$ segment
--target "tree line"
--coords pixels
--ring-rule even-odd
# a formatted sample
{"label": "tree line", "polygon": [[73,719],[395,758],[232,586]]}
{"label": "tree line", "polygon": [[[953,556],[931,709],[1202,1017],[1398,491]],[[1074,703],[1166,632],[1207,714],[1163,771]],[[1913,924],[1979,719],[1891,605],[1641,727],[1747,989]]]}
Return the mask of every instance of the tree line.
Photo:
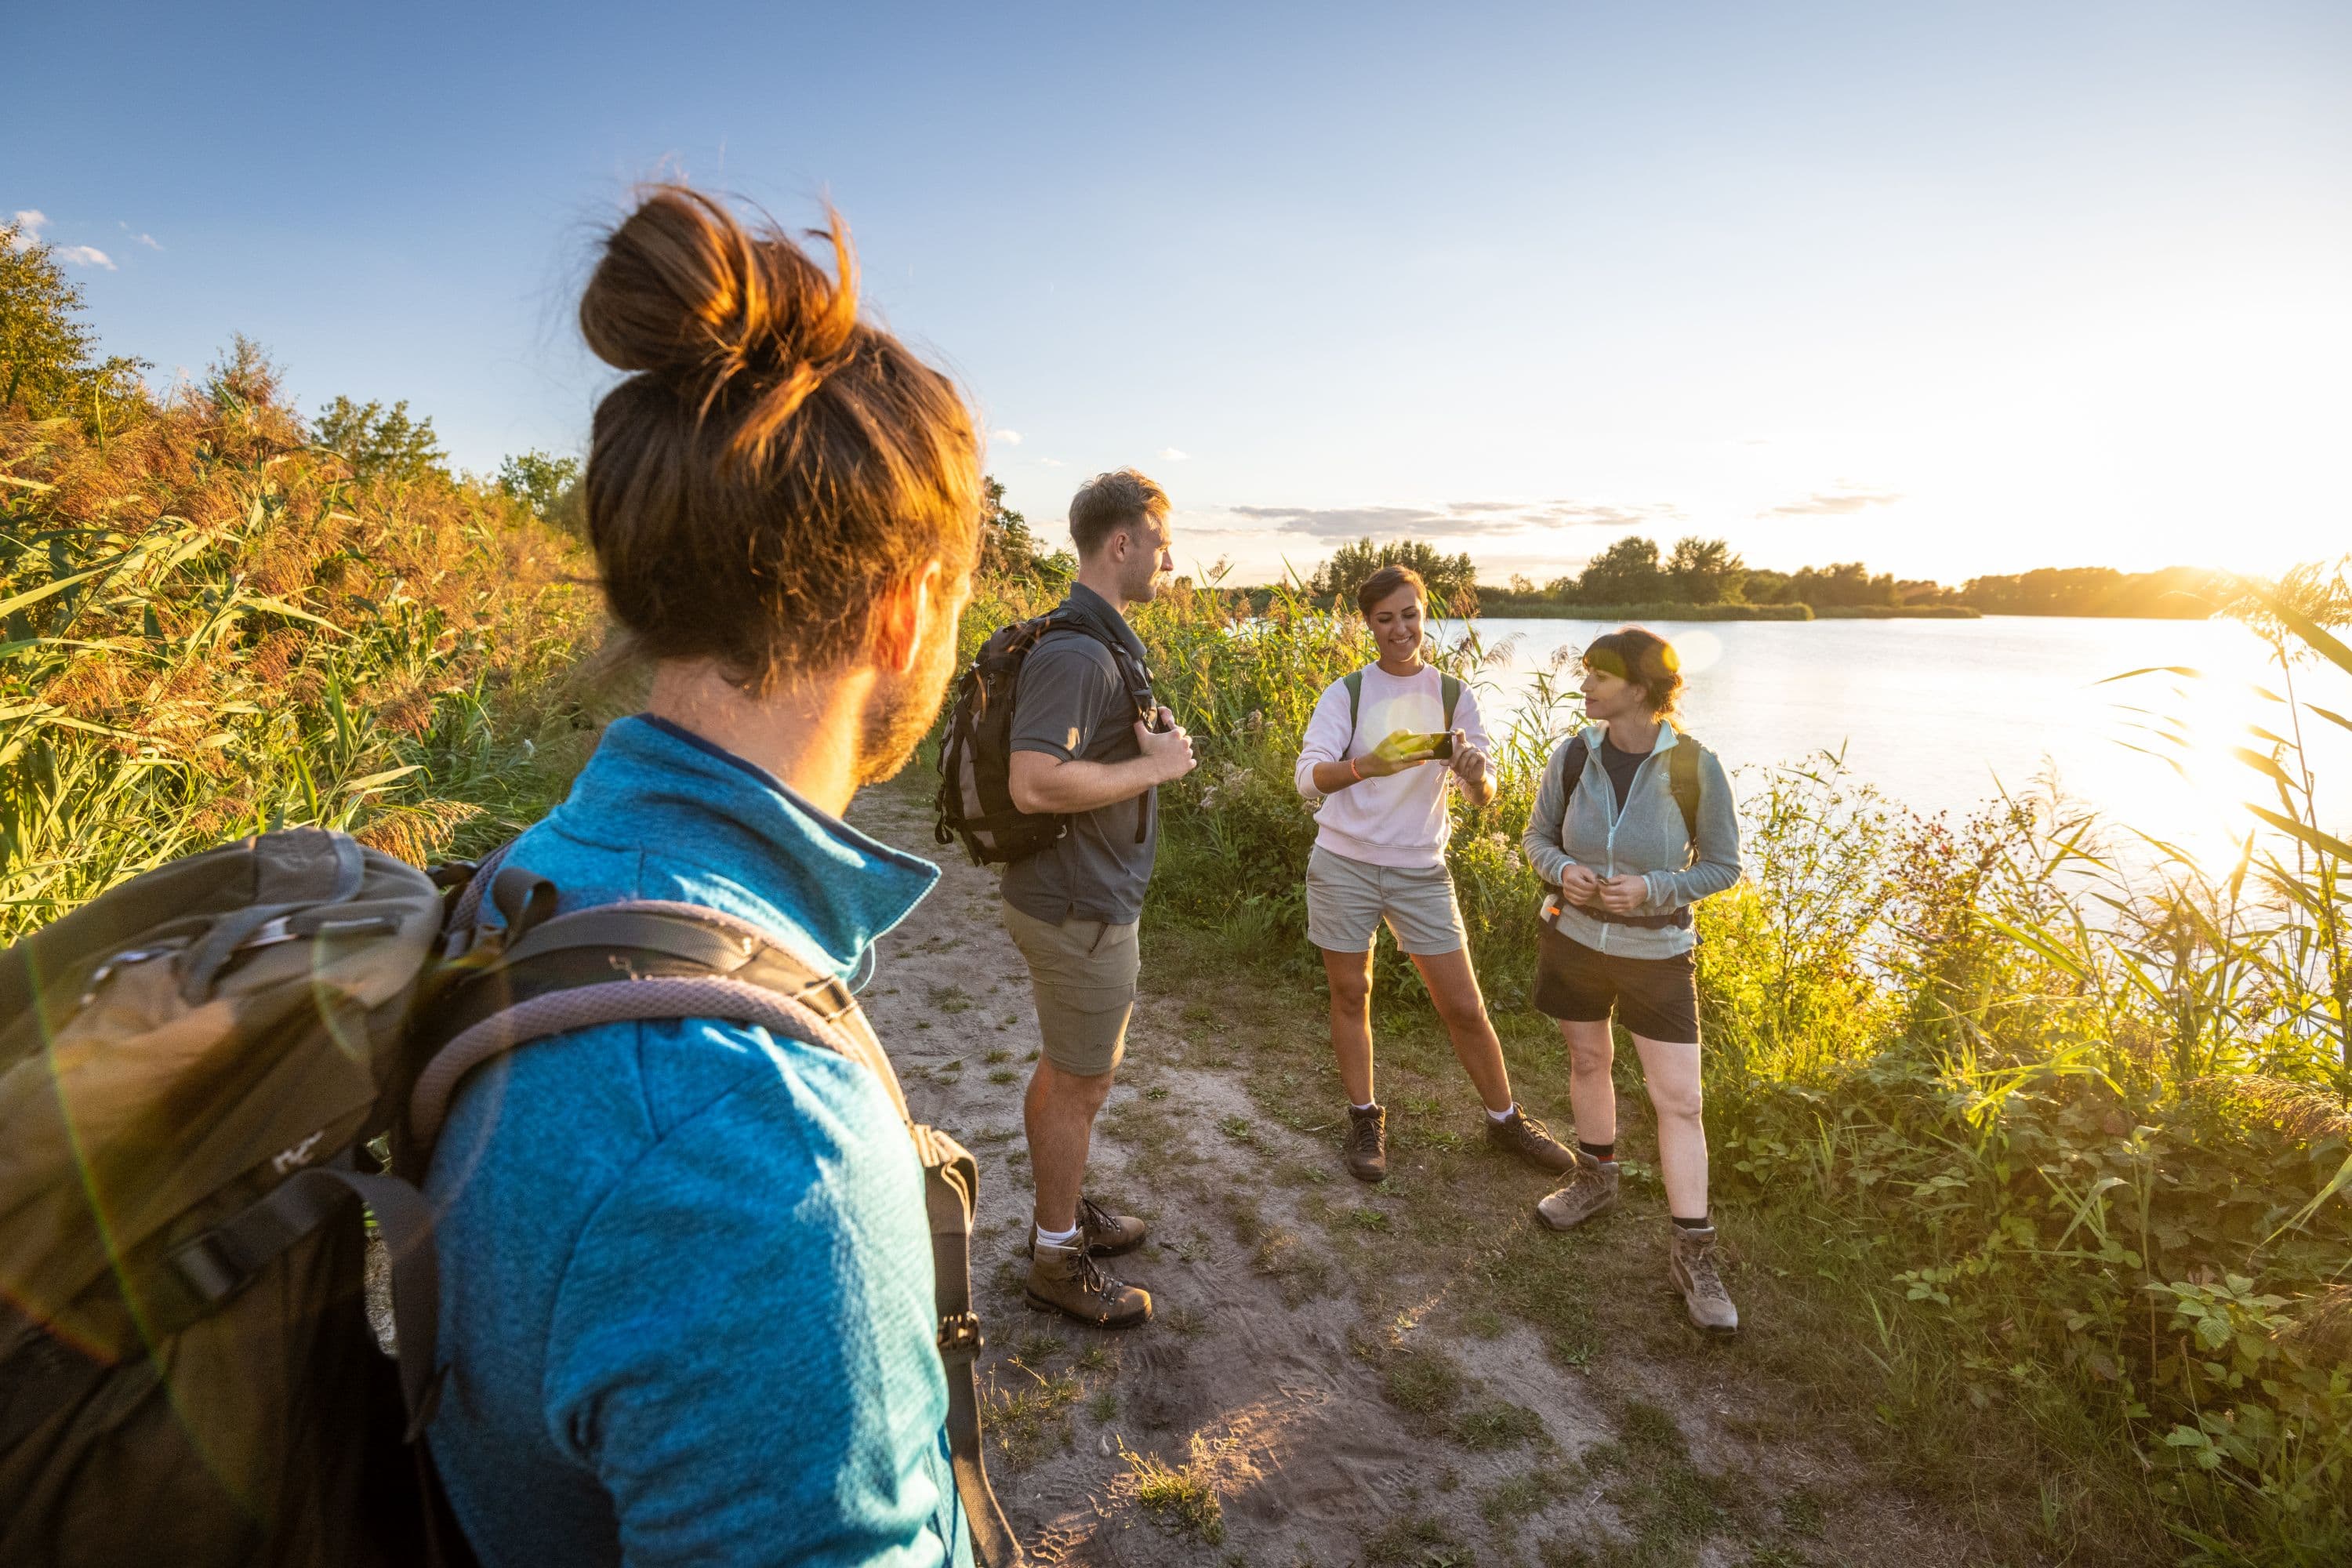
{"label": "tree line", "polygon": [[2203,618],[2224,598],[2214,573],[2183,566],[2135,574],[2106,567],[2042,568],[2022,574],[1978,575],[1956,588],[1931,580],[1901,578],[1853,561],[1784,572],[1748,566],[1724,540],[1686,536],[1664,552],[1655,540],[1635,535],[1616,541],[1576,572],[1540,584],[1517,574],[1501,585],[1482,585],[1469,553],[1446,554],[1425,542],[1408,540],[1376,545],[1370,538],[1342,545],[1316,570],[1308,590],[1345,605],[1370,573],[1393,563],[1413,566],[1429,582],[1435,601],[1460,615],[1481,609],[1496,614],[1543,604],[1608,607],[1665,605],[1803,605],[1842,610],[1963,608],[1987,614]]}

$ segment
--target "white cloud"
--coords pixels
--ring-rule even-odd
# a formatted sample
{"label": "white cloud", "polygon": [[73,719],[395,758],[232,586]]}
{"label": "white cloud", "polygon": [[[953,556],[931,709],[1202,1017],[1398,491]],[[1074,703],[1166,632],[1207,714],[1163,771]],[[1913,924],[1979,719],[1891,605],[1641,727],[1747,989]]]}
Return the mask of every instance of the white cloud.
{"label": "white cloud", "polygon": [[1023,437],[1019,431],[1007,428],[992,431],[992,438],[1008,447],[1019,447],[1023,441]]}
{"label": "white cloud", "polygon": [[1047,458],[1042,458],[1037,460],[1041,466],[1053,468],[1058,468],[1066,466],[1062,460]]}
{"label": "white cloud", "polygon": [[26,249],[37,242],[41,230],[47,226],[49,221],[44,213],[37,209],[18,209],[12,214],[12,221],[17,231],[11,240],[12,248]]}
{"label": "white cloud", "polygon": [[89,246],[53,247],[53,254],[61,261],[73,265],[99,267],[108,270],[117,270],[116,263],[104,252]]}
{"label": "white cloud", "polygon": [[1568,527],[1629,528],[1679,520],[1679,509],[1665,503],[1615,504],[1566,500],[1533,502],[1496,500],[1456,501],[1434,508],[1382,506],[1320,509],[1275,506],[1242,506],[1227,509],[1234,515],[1285,532],[1302,533],[1319,539],[1341,539],[1367,535],[1378,538],[1496,536],[1539,537]]}
{"label": "white cloud", "polygon": [[160,252],[165,249],[152,235],[142,231],[131,231],[126,223],[119,223],[119,226],[136,243]]}
{"label": "white cloud", "polygon": [[1161,460],[1171,462],[1179,462],[1190,460],[1190,454],[1172,447],[1161,448],[1158,455]]}
{"label": "white cloud", "polygon": [[1903,499],[1900,492],[1849,488],[1839,491],[1817,492],[1802,500],[1774,508],[1759,516],[1822,516],[1851,515],[1873,507],[1890,505]]}

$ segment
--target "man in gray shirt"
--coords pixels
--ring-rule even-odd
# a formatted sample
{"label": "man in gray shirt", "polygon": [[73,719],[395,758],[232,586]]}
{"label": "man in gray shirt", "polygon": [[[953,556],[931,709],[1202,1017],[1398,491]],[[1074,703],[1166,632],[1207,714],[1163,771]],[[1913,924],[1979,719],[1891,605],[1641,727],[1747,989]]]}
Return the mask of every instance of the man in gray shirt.
{"label": "man in gray shirt", "polygon": [[1076,625],[1047,633],[1026,657],[1015,689],[1008,789],[1018,810],[1066,816],[1068,831],[1045,848],[1007,867],[1002,883],[1005,924],[1030,969],[1042,1035],[1042,1056],[1024,1101],[1035,1193],[1028,1300],[1099,1327],[1132,1327],[1151,1316],[1149,1293],[1106,1276],[1093,1259],[1133,1249],[1146,1235],[1141,1220],[1110,1214],[1081,1194],[1093,1121],[1108,1094],[1122,1051],[1140,967],[1137,927],[1158,841],[1156,788],[1194,767],[1190,738],[1151,695],[1142,645],[1123,616],[1128,606],[1150,602],[1173,565],[1167,493],[1139,471],[1125,469],[1096,476],[1075,497],[1069,516],[1080,563],[1076,581],[1057,614]]}

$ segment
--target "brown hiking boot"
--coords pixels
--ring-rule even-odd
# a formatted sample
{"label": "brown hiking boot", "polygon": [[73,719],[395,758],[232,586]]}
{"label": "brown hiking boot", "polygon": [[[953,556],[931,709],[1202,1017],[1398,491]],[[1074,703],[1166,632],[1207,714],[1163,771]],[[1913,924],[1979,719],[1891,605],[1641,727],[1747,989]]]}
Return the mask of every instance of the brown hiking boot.
{"label": "brown hiking boot", "polygon": [[1343,1144],[1343,1154],[1349,1173],[1359,1180],[1374,1184],[1384,1180],[1388,1170],[1384,1131],[1386,1110],[1377,1104],[1366,1110],[1349,1106],[1350,1125]]}
{"label": "brown hiking boot", "polygon": [[1485,1118],[1489,1145],[1510,1153],[1539,1168],[1556,1173],[1572,1170],[1577,1164],[1577,1152],[1552,1136],[1543,1122],[1526,1116],[1516,1104],[1507,1118],[1498,1123],[1489,1115]]}
{"label": "brown hiking boot", "polygon": [[1728,1334],[1738,1331],[1738,1314],[1720,1279],[1715,1227],[1695,1228],[1674,1226],[1669,1256],[1669,1282],[1684,1298],[1692,1322],[1711,1333]]}
{"label": "brown hiking boot", "polygon": [[1024,1297],[1032,1310],[1056,1310],[1080,1322],[1101,1328],[1128,1328],[1149,1321],[1152,1308],[1149,1292],[1107,1277],[1084,1248],[1035,1244]]}
{"label": "brown hiking boot", "polygon": [[1620,1173],[1616,1161],[1603,1163],[1579,1150],[1570,1150],[1575,1172],[1567,1184],[1538,1201],[1537,1215],[1548,1227],[1559,1231],[1568,1230],[1615,1207],[1619,1200]]}
{"label": "brown hiking boot", "polygon": [[[1147,1226],[1141,1218],[1113,1215],[1082,1194],[1077,1202],[1076,1224],[1090,1256],[1116,1256],[1134,1250],[1147,1237]],[[1034,1258],[1039,1232],[1034,1219],[1027,1241],[1029,1254]]]}

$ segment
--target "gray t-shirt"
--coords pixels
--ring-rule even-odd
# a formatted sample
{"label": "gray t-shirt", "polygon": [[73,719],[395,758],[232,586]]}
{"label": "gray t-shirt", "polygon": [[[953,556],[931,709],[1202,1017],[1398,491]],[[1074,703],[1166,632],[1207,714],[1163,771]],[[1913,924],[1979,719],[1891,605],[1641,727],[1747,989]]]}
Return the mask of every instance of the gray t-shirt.
{"label": "gray t-shirt", "polygon": [[[1039,852],[1007,866],[1000,889],[1006,902],[1034,918],[1057,924],[1075,917],[1124,925],[1139,920],[1157,847],[1156,787],[1131,798],[1071,816],[1068,833]],[[1024,663],[1015,693],[1010,750],[1043,752],[1061,759],[1115,763],[1139,755],[1133,723],[1152,706],[1146,692],[1141,705],[1109,650],[1097,638],[1076,631],[1055,631],[1040,640]],[[1074,584],[1061,612],[1085,621],[1127,649],[1140,670],[1145,649],[1117,608],[1083,584]]]}

